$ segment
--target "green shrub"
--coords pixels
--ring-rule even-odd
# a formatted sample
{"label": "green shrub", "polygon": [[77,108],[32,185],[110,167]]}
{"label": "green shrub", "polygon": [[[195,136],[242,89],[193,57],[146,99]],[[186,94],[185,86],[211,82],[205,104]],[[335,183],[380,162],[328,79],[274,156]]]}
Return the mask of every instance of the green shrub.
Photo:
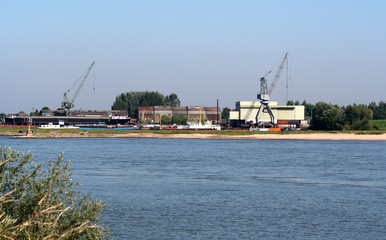
{"label": "green shrub", "polygon": [[173,116],[172,119],[173,124],[182,125],[186,125],[187,123],[187,115],[183,114],[177,114]]}
{"label": "green shrub", "polygon": [[69,169],[71,162],[64,163],[63,155],[59,154],[56,161],[48,160],[48,167],[41,163],[37,164],[32,161],[33,155],[30,153],[22,154],[9,148],[0,147],[0,239],[103,239],[108,232],[103,226],[100,221],[100,216],[102,211],[105,206],[101,201],[93,200],[82,192],[74,190],[77,183],[72,182],[71,177],[72,173]]}
{"label": "green shrub", "polygon": [[162,115],[160,123],[165,125],[172,124],[172,117],[168,115]]}
{"label": "green shrub", "polygon": [[370,125],[368,120],[359,120],[355,122],[351,125],[351,129],[354,130],[370,130],[372,129],[371,125]]}

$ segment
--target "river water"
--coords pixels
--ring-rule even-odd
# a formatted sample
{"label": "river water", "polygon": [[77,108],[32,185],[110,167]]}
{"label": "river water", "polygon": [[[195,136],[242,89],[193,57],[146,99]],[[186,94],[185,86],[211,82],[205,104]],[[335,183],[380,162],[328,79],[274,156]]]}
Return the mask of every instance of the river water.
{"label": "river water", "polygon": [[103,222],[111,229],[111,239],[385,239],[386,233],[386,141],[314,141],[292,140],[217,140],[183,139],[32,139],[10,139],[6,137],[0,137],[0,145],[7,146],[22,152],[31,151],[35,156],[34,161],[45,161],[56,158],[56,154],[64,152],[64,159],[72,161],[73,179],[81,183],[82,190],[106,202],[108,208],[103,214]]}

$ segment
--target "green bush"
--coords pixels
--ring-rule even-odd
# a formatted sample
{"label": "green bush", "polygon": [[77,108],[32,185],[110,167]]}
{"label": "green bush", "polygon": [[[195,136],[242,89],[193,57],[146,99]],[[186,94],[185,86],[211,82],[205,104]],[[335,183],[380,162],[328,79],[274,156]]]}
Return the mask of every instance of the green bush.
{"label": "green bush", "polygon": [[172,124],[172,118],[168,115],[162,115],[160,123],[162,124],[169,125],[167,124]]}
{"label": "green bush", "polygon": [[368,120],[359,120],[355,122],[351,125],[351,129],[354,130],[371,130],[372,128],[372,126],[370,125]]}
{"label": "green bush", "polygon": [[173,124],[182,125],[186,125],[187,123],[187,116],[184,114],[177,114],[173,116],[172,119]]}
{"label": "green bush", "polygon": [[0,147],[0,239],[103,239],[108,232],[103,226],[100,221],[100,216],[102,211],[105,206],[101,201],[93,200],[82,192],[74,190],[77,183],[72,182],[71,177],[72,173],[69,169],[71,162],[64,163],[63,155],[59,154],[56,161],[48,160],[48,167],[41,163],[37,164],[32,161],[33,155],[30,153],[22,154],[9,148]]}

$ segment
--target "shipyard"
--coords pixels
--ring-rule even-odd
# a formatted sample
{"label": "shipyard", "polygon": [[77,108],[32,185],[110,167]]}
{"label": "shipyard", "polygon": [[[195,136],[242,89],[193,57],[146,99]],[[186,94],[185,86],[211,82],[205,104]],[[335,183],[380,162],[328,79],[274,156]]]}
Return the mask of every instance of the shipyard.
{"label": "shipyard", "polygon": [[[193,106],[181,107],[177,96],[172,94],[166,98],[178,100],[178,104],[167,106],[148,105],[144,106],[140,105],[135,109],[135,116],[129,116],[128,110],[121,109],[103,110],[74,110],[75,105],[75,101],[95,64],[94,60],[82,77],[71,86],[63,95],[63,100],[61,103],[61,107],[56,110],[42,109],[39,116],[23,115],[10,115],[2,117],[2,127],[13,126],[28,126],[29,128],[50,129],[71,128],[90,129],[94,128],[105,129],[154,129],[177,130],[234,130],[279,131],[283,129],[290,130],[303,130],[308,128],[308,124],[305,120],[305,115],[304,106],[280,106],[275,102],[270,100],[270,95],[273,91],[278,81],[285,66],[288,65],[288,53],[286,53],[276,71],[269,88],[267,84],[267,77],[272,71],[270,70],[265,76],[260,79],[260,92],[257,96],[259,101],[239,101],[235,103],[235,110],[229,111],[224,122],[222,118],[222,111],[217,100],[217,107]],[[177,116],[184,116],[185,120],[181,122],[169,121]],[[73,94],[71,99],[69,94]]]}
{"label": "shipyard", "polygon": [[[257,101],[237,101],[233,109],[226,108],[221,109],[219,105],[219,99],[217,99],[216,106],[188,106],[182,107],[180,101],[175,93],[166,96],[158,92],[129,92],[118,95],[110,110],[87,110],[75,109],[75,101],[94,66],[95,60],[81,76],[63,95],[63,99],[58,109],[54,110],[43,108],[40,112],[36,111],[30,114],[13,114],[3,115],[0,126],[2,128],[20,128],[21,137],[25,134],[29,137],[37,136],[37,130],[61,130],[75,129],[84,130],[157,130],[180,131],[234,131],[269,132],[317,130],[314,117],[325,118],[315,114],[317,105],[310,104],[304,101],[303,103],[288,101],[288,59],[289,53],[286,53],[277,67],[270,70],[258,80],[260,87],[257,91]],[[286,86],[286,105],[279,105],[277,101],[272,101],[271,97],[284,69],[287,69],[285,82]],[[364,129],[379,129],[378,125],[370,125],[365,119],[361,120],[365,125],[359,125],[357,130]],[[372,114],[372,110],[363,105],[358,114],[363,117]],[[348,112],[351,106],[341,109]],[[380,102],[380,108],[384,107]]]}

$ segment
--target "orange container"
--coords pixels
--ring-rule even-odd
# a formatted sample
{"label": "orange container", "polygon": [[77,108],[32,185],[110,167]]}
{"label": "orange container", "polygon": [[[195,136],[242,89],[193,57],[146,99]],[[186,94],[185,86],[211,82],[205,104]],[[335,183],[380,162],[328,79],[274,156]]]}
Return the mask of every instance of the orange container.
{"label": "orange container", "polygon": [[269,131],[281,131],[281,128],[269,128]]}
{"label": "orange container", "polygon": [[277,120],[277,123],[280,124],[288,124],[288,120]]}

